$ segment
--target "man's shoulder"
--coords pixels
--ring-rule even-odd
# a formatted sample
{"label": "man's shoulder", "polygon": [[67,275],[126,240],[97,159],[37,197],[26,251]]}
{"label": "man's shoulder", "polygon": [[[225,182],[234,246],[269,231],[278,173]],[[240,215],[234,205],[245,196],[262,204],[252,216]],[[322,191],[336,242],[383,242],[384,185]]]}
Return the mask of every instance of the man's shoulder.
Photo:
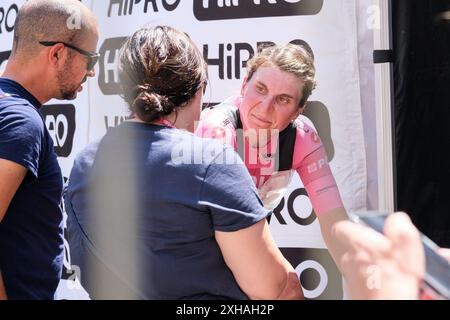
{"label": "man's shoulder", "polygon": [[28,125],[34,126],[40,129],[43,129],[44,125],[43,119],[39,112],[29,101],[24,98],[18,96],[14,96],[3,93],[0,89],[0,119],[7,122],[14,121],[22,121]]}

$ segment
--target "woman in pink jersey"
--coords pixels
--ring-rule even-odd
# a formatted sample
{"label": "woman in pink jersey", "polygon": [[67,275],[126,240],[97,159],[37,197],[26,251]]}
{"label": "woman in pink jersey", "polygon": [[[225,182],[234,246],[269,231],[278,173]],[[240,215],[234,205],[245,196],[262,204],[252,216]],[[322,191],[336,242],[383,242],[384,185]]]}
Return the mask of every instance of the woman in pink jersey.
{"label": "woman in pink jersey", "polygon": [[294,171],[298,173],[304,185],[320,224],[324,240],[335,261],[341,252],[333,240],[332,227],[336,222],[347,218],[337,186],[328,163],[326,152],[316,131],[299,118],[305,107],[307,100],[315,86],[315,69],[312,55],[303,47],[291,44],[268,47],[247,62],[247,75],[244,79],[240,96],[230,98],[212,109],[205,110],[196,131],[199,136],[221,139],[236,149],[243,159],[258,189],[265,206],[270,209],[274,209],[281,199]]}

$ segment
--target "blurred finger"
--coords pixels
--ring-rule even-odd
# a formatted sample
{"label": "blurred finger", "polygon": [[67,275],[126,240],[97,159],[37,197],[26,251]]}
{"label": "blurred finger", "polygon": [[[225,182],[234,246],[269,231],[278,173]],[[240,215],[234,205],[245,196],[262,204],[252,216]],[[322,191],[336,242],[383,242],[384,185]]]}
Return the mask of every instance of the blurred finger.
{"label": "blurred finger", "polygon": [[442,248],[438,250],[438,252],[449,261],[450,264],[450,249]]}
{"label": "blurred finger", "polygon": [[420,233],[419,232],[412,223],[408,215],[403,212],[391,214],[387,219],[384,228],[384,232],[387,238],[391,239],[392,247],[392,252],[400,263],[409,270],[406,270],[415,274],[419,277],[422,277],[424,273],[425,263],[424,252],[420,237]]}
{"label": "blurred finger", "polygon": [[340,245],[348,249],[353,248],[354,250],[358,250],[365,249],[370,251],[377,250],[385,250],[389,249],[389,241],[381,234],[369,228],[359,224],[349,221],[339,221],[333,228],[333,234]]}

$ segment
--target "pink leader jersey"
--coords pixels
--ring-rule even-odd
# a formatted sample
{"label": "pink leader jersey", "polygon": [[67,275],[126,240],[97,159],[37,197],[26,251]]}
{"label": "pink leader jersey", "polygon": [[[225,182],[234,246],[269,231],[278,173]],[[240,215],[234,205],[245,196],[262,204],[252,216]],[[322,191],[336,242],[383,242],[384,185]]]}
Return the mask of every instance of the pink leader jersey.
{"label": "pink leader jersey", "polygon": [[[297,130],[292,161],[292,169],[297,171],[304,185],[316,214],[319,215],[343,206],[335,180],[330,169],[325,150],[319,137],[315,130],[299,119],[296,119]],[[244,162],[258,189],[261,197],[265,204],[271,201],[271,197],[278,197],[277,203],[284,194],[276,195],[275,189],[285,189],[290,180],[292,170],[277,172],[275,168],[275,162],[271,156],[276,148],[277,139],[271,139],[267,146],[258,149],[250,146],[247,139],[245,139]],[[237,151],[236,129],[231,121],[227,120],[227,116],[222,110],[214,109],[203,110],[201,119],[196,130],[197,136],[220,139],[231,146]],[[241,97],[232,97],[223,102],[240,108]],[[268,207],[273,209],[276,204]]]}

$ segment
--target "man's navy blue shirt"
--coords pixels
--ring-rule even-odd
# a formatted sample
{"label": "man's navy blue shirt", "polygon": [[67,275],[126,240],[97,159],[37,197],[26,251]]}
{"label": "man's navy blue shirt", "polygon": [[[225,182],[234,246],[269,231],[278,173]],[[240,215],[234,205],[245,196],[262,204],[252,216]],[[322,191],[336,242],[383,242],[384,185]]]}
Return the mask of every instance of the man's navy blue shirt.
{"label": "man's navy blue shirt", "polygon": [[38,110],[41,106],[38,100],[18,83],[8,79],[0,78],[0,158],[14,162],[24,167],[28,170],[24,179],[13,198],[0,225],[0,266],[7,294],[9,299],[53,299],[61,275],[63,259],[63,231],[61,203],[62,188],[63,184],[61,171],[53,147],[53,141],[46,128],[42,117]]}

